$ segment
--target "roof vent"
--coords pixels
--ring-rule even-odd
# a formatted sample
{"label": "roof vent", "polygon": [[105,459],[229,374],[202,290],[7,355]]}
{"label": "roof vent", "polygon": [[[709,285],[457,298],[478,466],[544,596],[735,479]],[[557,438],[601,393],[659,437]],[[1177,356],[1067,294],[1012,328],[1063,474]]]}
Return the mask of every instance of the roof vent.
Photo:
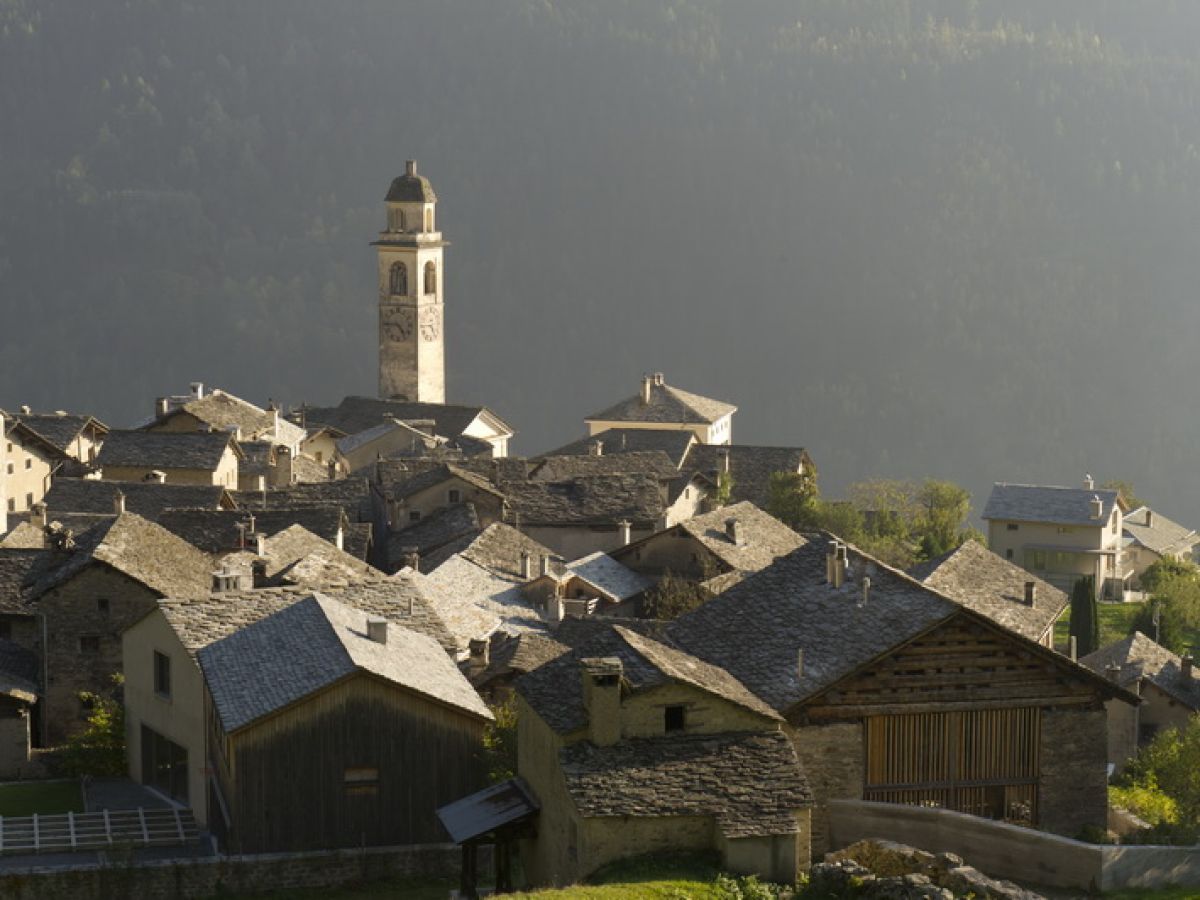
{"label": "roof vent", "polygon": [[604,444],[602,440],[598,439],[592,442],[591,447],[591,455],[598,457],[603,456],[604,450]]}
{"label": "roof vent", "polygon": [[1147,508],[1146,510],[1145,521],[1147,527],[1153,527],[1154,523],[1154,514],[1151,509]]}
{"label": "roof vent", "polygon": [[1032,607],[1035,605],[1036,595],[1036,582],[1032,581],[1026,581],[1024,584],[1024,602],[1026,606]]}
{"label": "roof vent", "polygon": [[367,621],[367,637],[373,642],[386,645],[388,634],[388,623],[386,619],[377,617],[370,617]]}
{"label": "roof vent", "polygon": [[1094,490],[1094,479],[1090,473],[1085,475],[1084,480],[1084,489],[1089,490]]}
{"label": "roof vent", "polygon": [[869,602],[871,587],[871,579],[867,576],[863,576],[861,585],[862,591],[861,601],[859,607],[864,606]]}
{"label": "roof vent", "polygon": [[726,520],[725,525],[726,534],[729,540],[735,545],[742,545],[743,539],[741,524],[737,518],[732,517]]}
{"label": "roof vent", "polygon": [[27,405],[21,405],[19,409],[20,413],[24,415],[31,415],[32,411],[31,407]]}
{"label": "roof vent", "polygon": [[654,374],[653,378],[655,386],[664,386],[665,382],[665,377],[663,373],[659,372]]}
{"label": "roof vent", "polygon": [[191,382],[190,387],[193,398],[200,399],[204,397],[204,386],[202,382]]}
{"label": "roof vent", "polygon": [[632,539],[632,523],[627,519],[623,519],[617,523],[619,535],[619,540],[620,546],[626,546],[630,544]]}
{"label": "roof vent", "polygon": [[1105,667],[1105,675],[1107,679],[1115,683],[1118,682],[1121,672],[1121,666],[1114,663]]}
{"label": "roof vent", "polygon": [[531,570],[531,554],[526,550],[522,550],[520,554],[520,569],[521,577],[527,580],[532,577]]}
{"label": "roof vent", "polygon": [[1103,509],[1103,503],[1098,495],[1094,495],[1090,502],[1092,519],[1099,519],[1102,517]]}
{"label": "roof vent", "polygon": [[651,398],[652,377],[648,375],[643,375],[641,391],[641,401],[643,405],[649,405]]}
{"label": "roof vent", "polygon": [[115,515],[120,515],[126,511],[126,498],[124,493],[118,489],[113,497],[113,507]]}
{"label": "roof vent", "polygon": [[417,165],[416,161],[411,159],[406,161],[406,175],[411,177],[416,175],[417,171]]}

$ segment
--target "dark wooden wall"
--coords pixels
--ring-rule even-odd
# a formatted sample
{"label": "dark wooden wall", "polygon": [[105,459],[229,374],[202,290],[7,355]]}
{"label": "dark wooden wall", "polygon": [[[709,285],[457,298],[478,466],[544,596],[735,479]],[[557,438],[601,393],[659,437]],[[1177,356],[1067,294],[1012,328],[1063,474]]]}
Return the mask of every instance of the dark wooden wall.
{"label": "dark wooden wall", "polygon": [[[233,821],[228,837],[232,852],[266,852],[448,841],[434,810],[473,792],[487,783],[481,754],[483,721],[368,675],[359,674],[230,738],[228,769],[218,763]],[[345,771],[351,769],[378,768],[379,777],[376,789],[346,786]],[[212,748],[212,756],[219,757],[220,747]]]}

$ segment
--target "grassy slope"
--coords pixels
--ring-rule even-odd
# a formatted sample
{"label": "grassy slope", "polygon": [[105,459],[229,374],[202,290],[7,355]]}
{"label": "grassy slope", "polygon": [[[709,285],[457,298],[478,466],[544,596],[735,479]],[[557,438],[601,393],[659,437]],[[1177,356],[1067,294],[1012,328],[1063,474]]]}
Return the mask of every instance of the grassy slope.
{"label": "grassy slope", "polygon": [[[1100,620],[1100,645],[1104,646],[1127,636],[1130,625],[1144,604],[1140,602],[1132,603],[1102,603],[1098,605]],[[1057,646],[1065,646],[1068,639],[1070,608],[1069,605],[1056,624],[1054,638]]]}
{"label": "grassy slope", "polygon": [[82,812],[84,808],[79,783],[74,780],[64,781],[38,782],[0,785],[0,816],[29,816],[35,814],[61,814],[69,811]]}

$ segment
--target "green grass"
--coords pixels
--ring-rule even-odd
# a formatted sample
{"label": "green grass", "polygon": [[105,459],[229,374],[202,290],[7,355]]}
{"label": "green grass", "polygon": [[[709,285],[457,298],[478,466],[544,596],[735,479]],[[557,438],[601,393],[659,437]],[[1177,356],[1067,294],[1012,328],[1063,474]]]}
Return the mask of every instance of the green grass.
{"label": "green grass", "polygon": [[[1100,623],[1100,645],[1103,646],[1122,639],[1128,635],[1131,624],[1144,605],[1144,602],[1132,602],[1128,603],[1098,603]],[[1056,645],[1065,647],[1068,641],[1069,631],[1070,608],[1069,605],[1056,623],[1054,637]]]}
{"label": "green grass", "polygon": [[80,786],[77,780],[0,784],[0,816],[29,816],[35,814],[60,814],[68,812],[84,812],[84,806]]}

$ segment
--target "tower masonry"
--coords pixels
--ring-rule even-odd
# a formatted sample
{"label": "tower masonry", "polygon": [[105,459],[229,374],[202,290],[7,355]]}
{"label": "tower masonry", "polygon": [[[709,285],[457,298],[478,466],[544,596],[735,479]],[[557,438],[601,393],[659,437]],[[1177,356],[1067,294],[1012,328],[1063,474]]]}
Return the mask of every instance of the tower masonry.
{"label": "tower masonry", "polygon": [[387,215],[386,228],[372,244],[377,248],[379,299],[379,396],[384,399],[403,398],[410,401],[445,403],[443,248],[447,245],[436,225],[436,196],[429,180],[417,174],[415,161],[407,161],[405,174],[393,180],[385,200]]}

